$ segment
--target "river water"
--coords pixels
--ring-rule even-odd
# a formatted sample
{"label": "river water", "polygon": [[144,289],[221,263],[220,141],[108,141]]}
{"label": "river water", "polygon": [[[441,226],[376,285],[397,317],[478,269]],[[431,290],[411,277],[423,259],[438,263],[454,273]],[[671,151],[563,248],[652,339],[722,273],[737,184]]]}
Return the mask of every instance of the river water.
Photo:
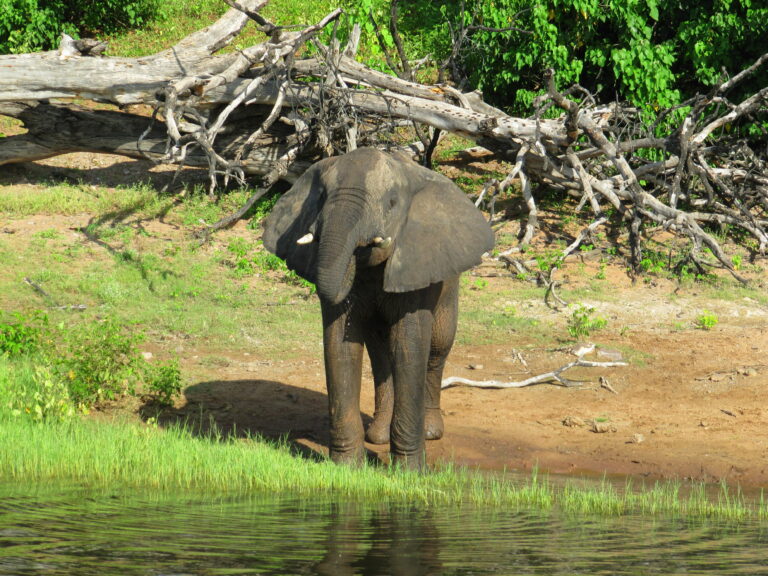
{"label": "river water", "polygon": [[306,574],[351,575],[483,575],[487,574],[596,575],[675,575],[679,574],[748,575],[768,574],[767,530],[756,523],[734,523],[651,517],[592,518],[565,516],[557,513],[468,506],[435,507],[308,500],[266,495],[217,499],[166,496],[15,487],[0,485],[0,575],[237,575],[241,574],[276,575]]}

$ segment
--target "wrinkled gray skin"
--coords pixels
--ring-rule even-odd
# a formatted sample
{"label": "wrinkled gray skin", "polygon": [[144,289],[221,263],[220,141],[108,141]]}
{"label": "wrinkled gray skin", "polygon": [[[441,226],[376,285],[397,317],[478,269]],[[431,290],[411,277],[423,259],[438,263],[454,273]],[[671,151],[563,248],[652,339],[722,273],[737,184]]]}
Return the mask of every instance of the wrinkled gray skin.
{"label": "wrinkled gray skin", "polygon": [[276,204],[265,224],[264,247],[285,260],[289,268],[316,285],[321,304],[324,333],[324,352],[330,416],[330,455],[335,462],[358,462],[364,458],[364,434],[359,405],[363,347],[368,349],[376,387],[376,411],[366,436],[373,443],[390,443],[394,462],[413,468],[424,466],[424,440],[442,437],[443,425],[440,409],[440,386],[443,368],[454,339],[458,310],[458,279],[461,272],[479,263],[482,254],[493,247],[493,234],[480,212],[449,179],[409,161],[366,147],[315,163]]}

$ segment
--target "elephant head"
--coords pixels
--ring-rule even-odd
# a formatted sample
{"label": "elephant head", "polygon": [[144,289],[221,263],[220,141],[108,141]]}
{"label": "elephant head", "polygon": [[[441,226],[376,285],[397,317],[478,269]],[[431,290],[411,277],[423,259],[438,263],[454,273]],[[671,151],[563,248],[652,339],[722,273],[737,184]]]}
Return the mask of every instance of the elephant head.
{"label": "elephant head", "polygon": [[449,179],[414,163],[371,148],[361,148],[345,155],[322,160],[306,171],[275,205],[265,225],[264,244],[266,248],[285,260],[289,268],[316,285],[319,296],[333,305],[342,302],[348,295],[359,267],[375,266],[384,263],[383,289],[387,292],[406,292],[419,289],[456,275],[480,262],[481,255],[493,246],[493,234],[481,214],[461,191]]}

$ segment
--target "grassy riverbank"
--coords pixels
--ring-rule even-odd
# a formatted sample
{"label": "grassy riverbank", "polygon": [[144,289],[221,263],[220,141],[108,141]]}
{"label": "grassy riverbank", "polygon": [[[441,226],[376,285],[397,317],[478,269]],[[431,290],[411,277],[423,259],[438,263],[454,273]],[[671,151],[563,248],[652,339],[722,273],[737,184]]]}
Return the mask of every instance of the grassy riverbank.
{"label": "grassy riverbank", "polygon": [[163,428],[117,421],[110,422],[75,419],[64,422],[42,424],[0,413],[0,481],[21,484],[77,484],[94,488],[135,489],[176,493],[237,494],[268,492],[306,496],[334,497],[346,500],[407,502],[422,505],[489,505],[512,509],[556,510],[571,515],[618,516],[628,514],[684,516],[691,519],[710,518],[736,521],[768,518],[768,508],[763,501],[750,501],[739,492],[722,484],[719,490],[700,484],[685,486],[678,482],[617,486],[610,482],[553,481],[534,472],[528,479],[499,473],[490,474],[444,465],[423,475],[371,465],[355,468],[334,465],[326,461],[308,460],[291,453],[289,446],[248,438],[198,437],[182,427]]}
{"label": "grassy riverbank", "polygon": [[[91,419],[47,405],[47,419],[36,419],[34,414],[11,410],[10,390],[18,389],[20,379],[28,389],[35,387],[34,368],[0,358],[0,481],[18,484],[75,484],[96,488],[137,489],[172,493],[243,494],[260,492],[341,498],[346,500],[407,502],[422,505],[490,505],[513,509],[557,510],[572,515],[620,516],[625,514],[666,515],[739,521],[768,518],[768,506],[762,501],[747,500],[740,491],[723,484],[718,489],[702,484],[684,485],[678,482],[618,486],[611,482],[551,481],[535,472],[528,478],[500,473],[487,473],[443,464],[422,475],[374,464],[356,468],[338,466],[319,457],[307,458],[295,454],[288,443],[271,442],[255,437],[226,437],[213,433],[202,436],[183,426],[159,427],[153,419],[144,424],[117,419]],[[50,399],[52,393],[40,390],[30,395]]]}

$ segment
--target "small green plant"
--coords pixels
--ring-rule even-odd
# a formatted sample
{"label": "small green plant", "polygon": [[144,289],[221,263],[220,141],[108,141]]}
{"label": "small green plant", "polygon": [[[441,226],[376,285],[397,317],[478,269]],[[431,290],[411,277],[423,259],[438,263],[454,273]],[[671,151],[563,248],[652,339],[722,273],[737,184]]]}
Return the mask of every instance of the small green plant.
{"label": "small green plant", "polygon": [[471,290],[475,290],[479,291],[484,289],[488,286],[488,282],[486,279],[480,278],[476,278],[472,283],[470,287]]}
{"label": "small green plant", "polygon": [[27,417],[37,422],[64,421],[72,418],[76,413],[75,403],[72,401],[67,384],[47,365],[35,366],[31,380],[21,377],[10,380],[10,385],[7,394],[9,400],[8,407],[12,415],[18,417]]}
{"label": "small green plant", "polygon": [[[136,347],[140,337],[128,331],[113,318],[104,321],[76,326],[71,328],[65,333],[56,358],[51,359],[62,378],[67,382],[73,401],[78,404],[92,405],[104,400],[114,399],[126,393],[133,394],[137,383],[141,376],[140,369],[143,359],[137,352]],[[66,326],[60,325],[60,329],[63,333]]]}
{"label": "small green plant", "polygon": [[599,280],[603,280],[606,279],[606,275],[607,263],[602,261],[599,265],[599,269],[595,276],[595,278]]}
{"label": "small green plant", "polygon": [[148,363],[144,372],[145,388],[145,392],[154,399],[157,404],[164,406],[171,406],[176,396],[178,396],[182,388],[182,378],[178,360],[173,360],[169,362],[153,365]]}
{"label": "small green plant", "polygon": [[293,271],[286,268],[286,280],[290,283],[299,287],[308,289],[310,295],[315,294],[316,292],[316,285],[301,277]]}
{"label": "small green plant", "polygon": [[711,311],[705,310],[696,318],[695,323],[696,328],[703,330],[710,330],[716,326],[718,322],[718,316]]}
{"label": "small green plant", "polygon": [[287,267],[282,259],[271,253],[265,250],[262,250],[255,253],[253,260],[254,265],[261,271],[274,271],[283,270],[287,271]]}
{"label": "small green plant", "polygon": [[0,322],[0,355],[15,357],[32,354],[38,350],[41,345],[43,330],[47,323],[47,316],[43,313],[38,311],[28,315],[17,313],[12,314],[12,320],[8,322]]}
{"label": "small green plant", "polygon": [[549,250],[541,254],[534,257],[540,270],[545,273],[549,273],[552,269],[561,267],[563,260],[563,255],[561,251],[555,250]]}
{"label": "small green plant", "polygon": [[571,337],[576,339],[581,338],[588,337],[591,332],[605,328],[607,324],[607,320],[599,316],[593,316],[595,312],[595,308],[580,304],[573,311],[567,322],[567,330]]}
{"label": "small green plant", "polygon": [[254,270],[254,265],[252,260],[249,255],[254,246],[244,238],[238,237],[230,241],[227,246],[227,250],[234,255],[234,261],[233,266],[236,276],[242,277],[253,274]]}
{"label": "small green plant", "polygon": [[248,229],[255,229],[259,227],[261,223],[273,208],[280,196],[279,194],[274,194],[274,193],[260,199],[250,211],[250,220],[248,223]]}
{"label": "small green plant", "polygon": [[61,235],[56,229],[52,229],[43,230],[38,232],[33,235],[35,238],[39,238],[47,240],[50,239],[56,239],[61,237]]}
{"label": "small green plant", "polygon": [[663,255],[657,252],[645,252],[646,256],[640,261],[639,266],[643,272],[656,275],[662,275],[667,267],[667,263],[662,259]]}

